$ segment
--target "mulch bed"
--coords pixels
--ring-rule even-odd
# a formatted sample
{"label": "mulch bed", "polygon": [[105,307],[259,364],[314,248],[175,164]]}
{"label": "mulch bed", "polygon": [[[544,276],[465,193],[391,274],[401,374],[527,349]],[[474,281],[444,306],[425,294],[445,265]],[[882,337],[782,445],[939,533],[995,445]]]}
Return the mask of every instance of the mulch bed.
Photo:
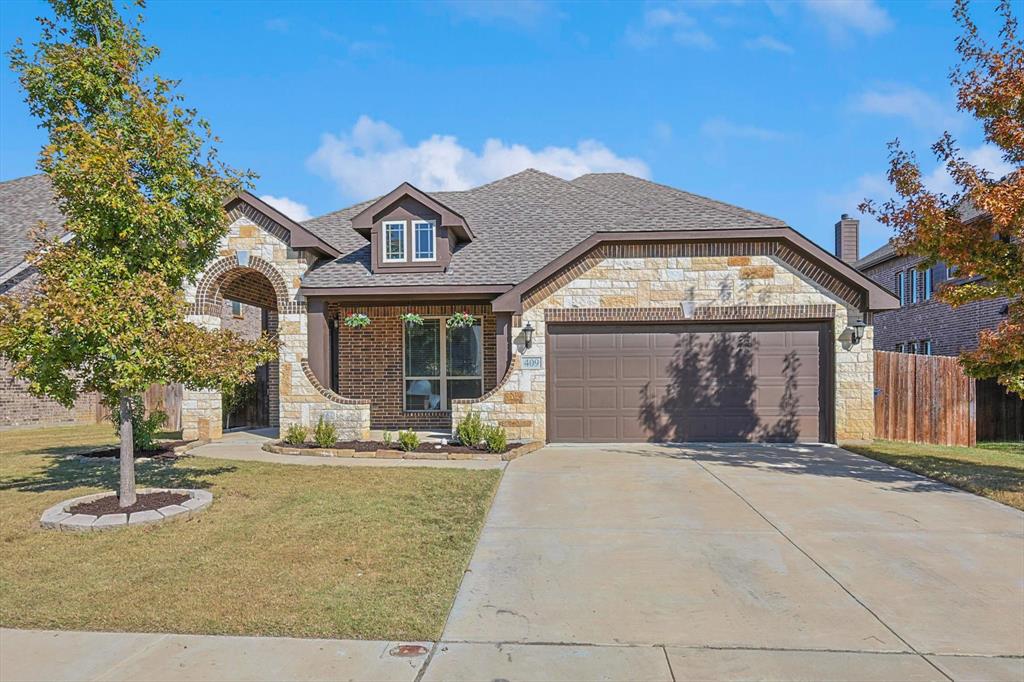
{"label": "mulch bed", "polygon": [[[172,442],[160,443],[158,447],[154,449],[134,452],[134,459],[144,458],[163,459],[176,459],[179,455],[174,452],[173,448],[189,442],[182,440]],[[80,453],[76,453],[78,456],[90,458],[117,458],[121,455],[119,446],[100,450],[86,451]]]}
{"label": "mulch bed", "polygon": [[[396,439],[389,446],[382,441],[351,441],[337,442],[330,447],[334,449],[353,450],[357,452],[373,452],[384,449],[401,450]],[[485,454],[489,452],[485,449],[479,449],[457,444],[440,445],[434,442],[423,442],[412,452],[462,453]],[[323,449],[312,443],[305,443],[301,445],[282,444],[288,447],[311,449]],[[521,444],[517,443],[509,443],[499,454],[506,452]]]}
{"label": "mulch bed", "polygon": [[80,514],[88,514],[98,516],[105,514],[131,513],[158,509],[169,505],[180,504],[190,498],[189,494],[172,492],[139,493],[136,503],[129,507],[120,507],[118,495],[112,495],[92,501],[80,503],[69,509],[69,513]]}

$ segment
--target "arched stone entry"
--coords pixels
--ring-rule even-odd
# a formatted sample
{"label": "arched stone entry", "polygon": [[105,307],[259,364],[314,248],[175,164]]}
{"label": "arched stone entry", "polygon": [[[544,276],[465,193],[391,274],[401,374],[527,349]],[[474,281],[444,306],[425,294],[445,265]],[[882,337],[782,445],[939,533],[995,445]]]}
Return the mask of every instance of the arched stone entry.
{"label": "arched stone entry", "polygon": [[[299,290],[303,276],[320,255],[305,248],[293,248],[291,233],[269,209],[255,198],[245,194],[227,203],[226,208],[231,225],[221,245],[220,258],[209,265],[195,284],[184,287],[190,322],[211,329],[221,327],[225,299],[256,306],[267,311],[267,327],[278,338],[278,360],[267,368],[270,400],[268,422],[282,430],[295,423],[313,427],[321,417],[338,424],[341,439],[367,437],[369,428],[369,405],[356,400],[343,398],[321,384],[309,367],[309,322],[306,302]],[[216,439],[222,435],[222,397],[218,391],[195,391],[184,389],[182,405],[182,425],[184,439]]]}
{"label": "arched stone entry", "polygon": [[[209,266],[197,285],[190,311],[191,321],[210,329],[224,326],[226,310],[225,301],[237,302],[247,307],[247,314],[252,314],[254,308],[260,311],[258,321],[247,323],[245,336],[255,337],[260,331],[277,337],[280,321],[279,310],[290,308],[288,290],[280,273],[273,265],[256,256],[235,253],[220,259]],[[257,369],[253,392],[228,407],[218,391],[186,391],[186,399],[197,401],[198,410],[185,410],[183,425],[185,430],[195,429],[194,437],[215,439],[223,428],[252,427],[278,427],[280,423],[280,362],[274,361]]]}

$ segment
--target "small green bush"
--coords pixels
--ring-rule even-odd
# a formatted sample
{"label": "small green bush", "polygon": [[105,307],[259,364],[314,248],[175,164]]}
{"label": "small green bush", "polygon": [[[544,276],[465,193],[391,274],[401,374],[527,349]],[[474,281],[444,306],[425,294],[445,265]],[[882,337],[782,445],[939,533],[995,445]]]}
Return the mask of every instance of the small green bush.
{"label": "small green bush", "polygon": [[485,436],[484,429],[485,428],[478,414],[471,412],[456,426],[455,435],[459,442],[469,447],[479,447]]}
{"label": "small green bush", "polygon": [[414,450],[420,445],[420,440],[417,434],[409,428],[407,431],[398,431],[398,439],[399,447],[404,451],[409,452]]}
{"label": "small green bush", "polygon": [[[142,397],[136,396],[131,399],[131,413],[133,450],[137,452],[155,450],[157,434],[167,421],[168,417],[166,413],[160,410],[154,410],[149,416],[145,416],[145,407]],[[120,411],[119,406],[111,410],[111,419],[114,424],[116,434],[120,438]]]}
{"label": "small green bush", "polygon": [[288,428],[284,439],[285,443],[292,445],[300,445],[304,444],[308,435],[308,430],[306,427],[299,424],[293,424]]}
{"label": "small green bush", "polygon": [[385,447],[390,448],[393,441],[393,434],[389,431],[384,431],[382,437],[383,442]]}
{"label": "small green bush", "polygon": [[327,448],[332,446],[337,441],[338,431],[336,424],[332,422],[327,421],[321,416],[314,431],[314,441],[320,448]]}
{"label": "small green bush", "polygon": [[503,427],[495,425],[496,426],[486,426],[484,429],[484,439],[486,443],[487,450],[492,453],[503,453],[507,448],[507,432]]}

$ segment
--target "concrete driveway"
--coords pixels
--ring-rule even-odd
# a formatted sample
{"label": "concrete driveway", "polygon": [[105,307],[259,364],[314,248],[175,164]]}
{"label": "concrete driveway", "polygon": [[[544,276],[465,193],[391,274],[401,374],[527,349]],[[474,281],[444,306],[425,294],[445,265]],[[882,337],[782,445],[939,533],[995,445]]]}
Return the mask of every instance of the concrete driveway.
{"label": "concrete driveway", "polygon": [[637,675],[658,656],[673,679],[1024,679],[1024,516],[1021,512],[837,448],[824,446],[711,445],[691,446],[618,445],[549,447],[510,463],[427,676],[444,669],[445,657],[485,660],[492,652],[510,667],[517,647],[538,656],[536,644],[551,646],[550,657],[599,657],[610,651]]}

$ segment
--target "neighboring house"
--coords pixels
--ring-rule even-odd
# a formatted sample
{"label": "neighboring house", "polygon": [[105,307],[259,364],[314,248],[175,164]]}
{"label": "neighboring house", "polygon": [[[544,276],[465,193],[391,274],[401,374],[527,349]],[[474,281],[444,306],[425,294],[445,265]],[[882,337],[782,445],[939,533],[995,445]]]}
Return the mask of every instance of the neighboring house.
{"label": "neighboring house", "polygon": [[[426,193],[406,183],[386,195],[300,224],[246,192],[225,203],[231,228],[216,259],[186,292],[191,322],[218,328],[225,298],[261,308],[279,337],[280,358],[267,387],[273,425],[314,424],[322,417],[339,424],[344,438],[365,438],[372,427],[447,430],[472,411],[508,430],[510,437],[557,441],[735,440],[862,441],[873,437],[872,314],[899,306],[893,295],[776,219],[624,174],[589,174],[569,182],[532,169],[470,190]],[[184,437],[218,437],[222,420],[220,395],[210,391],[186,391],[183,400]],[[353,312],[367,315],[371,323],[362,329],[344,324]],[[458,312],[474,316],[470,326],[449,324]],[[423,316],[422,326],[401,321],[404,312]]]}
{"label": "neighboring house", "polygon": [[998,298],[966,304],[955,309],[937,299],[935,295],[941,286],[955,286],[963,281],[943,263],[922,270],[923,259],[919,256],[898,254],[892,244],[887,243],[859,260],[855,250],[846,252],[854,266],[875,282],[895,293],[900,302],[898,309],[877,315],[875,319],[875,349],[889,351],[953,356],[977,348],[980,331],[994,328],[1007,317],[1007,298]]}
{"label": "neighboring house", "polygon": [[[25,255],[33,247],[32,230],[42,226],[44,236],[55,237],[63,234],[64,219],[56,205],[47,175],[39,174],[0,183],[0,294],[23,296],[32,295],[35,270],[25,262]],[[106,418],[107,411],[99,404],[98,395],[90,393],[81,395],[72,408],[65,408],[55,401],[30,395],[25,382],[15,378],[8,363],[0,359],[0,429],[95,423]],[[234,330],[246,338],[255,338],[260,334],[262,317],[260,309],[233,301],[224,300],[221,316],[225,327]],[[260,406],[257,391],[255,397],[237,408],[232,425],[242,423],[252,426],[269,425],[269,407]],[[266,381],[264,369],[256,379]]]}

